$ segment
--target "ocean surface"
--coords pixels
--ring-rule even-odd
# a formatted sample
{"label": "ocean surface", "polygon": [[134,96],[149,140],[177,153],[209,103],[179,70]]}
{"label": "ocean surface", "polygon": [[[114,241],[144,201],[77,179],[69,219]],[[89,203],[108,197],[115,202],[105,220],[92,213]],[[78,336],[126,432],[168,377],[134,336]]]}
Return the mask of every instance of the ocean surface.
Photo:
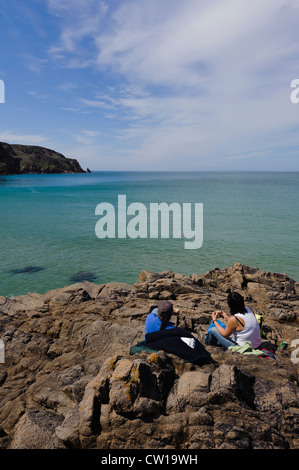
{"label": "ocean surface", "polygon": [[[93,172],[89,174],[32,175],[0,176],[0,296],[15,296],[29,292],[44,293],[49,290],[65,286],[85,278],[99,284],[115,281],[130,283],[137,282],[140,271],[144,269],[154,272],[170,270],[183,274],[204,273],[215,267],[224,268],[238,262],[264,270],[285,273],[299,282],[299,250],[298,246],[299,224],[299,172]],[[203,203],[203,243],[200,249],[184,249],[184,238],[174,238],[170,232],[170,238],[116,238],[107,238],[101,239],[96,236],[95,227],[101,217],[94,212],[98,204],[108,201],[117,211],[118,195],[126,195],[127,205],[136,202],[142,203],[149,210],[151,203],[189,203],[193,208],[195,203]]]}

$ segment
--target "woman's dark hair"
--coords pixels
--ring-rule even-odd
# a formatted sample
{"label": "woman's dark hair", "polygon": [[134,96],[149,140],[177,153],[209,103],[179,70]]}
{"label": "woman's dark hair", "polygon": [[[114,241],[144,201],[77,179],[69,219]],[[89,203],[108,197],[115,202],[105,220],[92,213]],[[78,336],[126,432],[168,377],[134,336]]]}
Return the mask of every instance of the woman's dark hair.
{"label": "woman's dark hair", "polygon": [[232,292],[228,294],[227,298],[227,302],[230,309],[230,313],[232,314],[241,313],[246,313],[246,307],[245,309],[244,299],[241,294],[240,294],[236,292]]}
{"label": "woman's dark hair", "polygon": [[158,306],[158,311],[157,313],[161,321],[160,330],[163,330],[173,314],[173,306],[171,302],[167,301],[161,301]]}

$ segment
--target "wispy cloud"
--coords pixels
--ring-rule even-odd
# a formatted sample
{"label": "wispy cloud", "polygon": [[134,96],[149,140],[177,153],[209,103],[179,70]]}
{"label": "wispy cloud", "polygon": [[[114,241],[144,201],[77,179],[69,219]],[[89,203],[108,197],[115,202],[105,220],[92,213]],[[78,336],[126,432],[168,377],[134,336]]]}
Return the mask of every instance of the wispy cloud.
{"label": "wispy cloud", "polygon": [[[102,111],[108,117],[121,119],[122,123],[114,137],[120,142],[118,150],[119,154],[148,164],[155,159],[164,159],[166,168],[171,160],[177,167],[211,165],[211,156],[218,164],[222,157],[223,166],[230,163],[229,155],[243,155],[242,160],[247,161],[260,153],[261,158],[269,161],[276,149],[299,144],[298,137],[290,132],[298,122],[298,110],[289,102],[289,83],[296,76],[299,53],[298,31],[299,5],[295,0],[272,0],[268,2],[253,0],[249,2],[212,0],[208,2],[200,0],[172,0],[144,2],[133,0],[113,4],[89,0],[85,2],[49,0],[49,11],[58,17],[61,25],[61,34],[51,51],[62,56],[64,66],[81,68],[92,67],[93,72],[106,81],[105,89],[90,96],[81,98],[81,104],[87,108]],[[108,89],[108,78],[112,75],[113,81]],[[278,132],[281,138],[277,143]]]}
{"label": "wispy cloud", "polygon": [[48,140],[48,138],[42,135],[36,134],[19,134],[14,132],[10,130],[3,130],[5,131],[0,131],[0,141],[3,141],[12,144],[23,144],[34,145],[45,144]]}
{"label": "wispy cloud", "polygon": [[49,52],[55,59],[62,60],[66,58],[70,52],[78,56],[82,55],[80,61],[76,57],[68,58],[64,64],[70,67],[79,68],[88,66],[92,63],[88,59],[82,60],[82,56],[89,57],[88,49],[81,44],[82,41],[87,41],[90,48],[104,16],[108,8],[104,2],[97,0],[87,0],[83,2],[80,0],[66,0],[62,2],[59,0],[48,0],[48,4],[49,12],[54,15],[59,19],[61,26],[61,33],[56,43],[50,47]]}
{"label": "wispy cloud", "polygon": [[41,100],[45,100],[49,98],[49,95],[39,93],[35,91],[31,91],[33,90],[26,92],[31,96],[35,97],[37,99]]}
{"label": "wispy cloud", "polygon": [[46,67],[48,60],[44,58],[36,57],[32,55],[22,55],[20,58],[24,63],[27,68],[32,72],[38,74]]}
{"label": "wispy cloud", "polygon": [[95,141],[97,137],[101,134],[99,131],[87,130],[82,130],[82,131],[78,133],[75,135],[75,139],[76,141],[85,145],[89,145],[94,144]]}

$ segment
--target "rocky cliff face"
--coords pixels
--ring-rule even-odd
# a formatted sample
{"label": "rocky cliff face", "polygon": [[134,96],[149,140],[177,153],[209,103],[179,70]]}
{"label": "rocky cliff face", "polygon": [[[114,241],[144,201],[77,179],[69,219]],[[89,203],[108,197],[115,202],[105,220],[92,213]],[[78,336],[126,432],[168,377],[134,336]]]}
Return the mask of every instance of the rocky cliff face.
{"label": "rocky cliff face", "polygon": [[[66,449],[71,448],[134,449],[237,449],[293,449],[299,446],[298,362],[291,342],[299,338],[298,312],[299,300],[299,285],[285,275],[265,272],[239,264],[225,269],[214,269],[203,275],[183,276],[172,272],[158,273],[141,272],[137,284],[131,285],[116,282],[102,285],[85,282],[51,291],[43,295],[31,293],[10,299],[0,296],[0,335],[5,345],[5,362],[0,365],[0,447],[13,449],[34,448]],[[211,312],[216,309],[226,310],[226,296],[229,289],[241,291],[249,308],[264,315],[265,339],[278,346],[283,339],[290,346],[285,350],[277,348],[276,359],[252,356],[224,350],[214,346],[206,346],[213,360],[201,366],[187,363],[175,356],[161,351],[130,354],[130,348],[143,338],[145,317],[160,299],[170,299],[181,312],[178,321],[196,337],[202,338],[211,320]]]}
{"label": "rocky cliff face", "polygon": [[37,146],[21,145],[11,145],[0,141],[0,174],[12,174],[35,173],[83,173],[85,172],[81,167],[77,160],[66,158],[61,154],[49,149]]}

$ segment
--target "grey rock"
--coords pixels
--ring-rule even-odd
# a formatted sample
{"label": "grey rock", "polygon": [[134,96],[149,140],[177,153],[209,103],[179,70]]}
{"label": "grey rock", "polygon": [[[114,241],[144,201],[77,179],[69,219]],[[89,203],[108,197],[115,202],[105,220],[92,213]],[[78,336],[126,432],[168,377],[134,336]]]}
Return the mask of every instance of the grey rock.
{"label": "grey rock", "polygon": [[[205,448],[288,449],[299,448],[299,433],[298,366],[294,359],[292,341],[298,338],[299,285],[285,274],[269,273],[237,263],[225,269],[215,268],[204,274],[183,275],[168,271],[161,273],[141,272],[137,283],[133,285],[115,282],[101,285],[86,281],[50,291],[43,295],[34,293],[12,298],[0,297],[0,334],[5,344],[5,363],[0,364],[0,448],[21,449],[112,448],[192,449]],[[246,356],[213,346],[207,346],[214,362],[200,366],[184,362],[176,356],[163,351],[146,352],[130,355],[130,347],[144,339],[144,322],[147,315],[157,304],[161,298],[170,298],[181,313],[172,320],[202,340],[211,320],[211,312],[217,309],[227,310],[226,297],[230,289],[236,289],[244,295],[247,305],[255,312],[263,315],[263,326],[268,344],[274,348],[278,360]],[[289,344],[286,350],[277,348],[283,339]]]}

